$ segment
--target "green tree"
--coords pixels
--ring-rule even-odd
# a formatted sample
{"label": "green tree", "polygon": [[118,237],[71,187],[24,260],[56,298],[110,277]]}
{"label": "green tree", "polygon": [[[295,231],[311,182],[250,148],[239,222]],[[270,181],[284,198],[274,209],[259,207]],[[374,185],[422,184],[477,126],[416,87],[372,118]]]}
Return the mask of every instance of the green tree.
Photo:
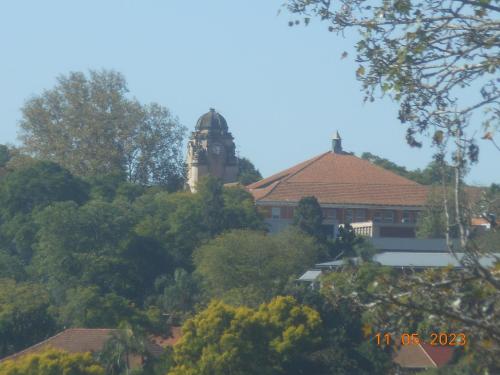
{"label": "green tree", "polygon": [[146,311],[142,311],[131,301],[114,293],[102,293],[98,287],[92,286],[86,287],[79,287],[68,289],[57,306],[52,305],[51,310],[56,317],[59,325],[65,327],[87,327],[91,328],[116,327],[123,323],[127,323],[137,326],[143,326],[149,328],[156,326],[155,317],[149,317]]}
{"label": "green tree", "polygon": [[238,172],[237,181],[243,185],[248,185],[254,182],[258,181],[262,179],[262,175],[260,173],[249,159],[243,157],[238,159]]}
{"label": "green tree", "polygon": [[0,168],[4,168],[11,157],[11,154],[9,149],[6,145],[0,144]]}
{"label": "green tree", "polygon": [[55,163],[47,162],[33,161],[6,174],[0,182],[0,221],[0,241],[6,249],[13,253],[21,256],[24,261],[29,261],[32,254],[37,228],[32,218],[32,211],[41,209],[54,202],[67,201],[73,201],[79,204],[84,202],[88,196],[86,184]]}
{"label": "green tree", "polygon": [[124,173],[129,181],[144,184],[161,184],[174,188],[182,186],[184,168],[181,148],[185,130],[167,109],[157,104],[142,105],[137,100],[129,98],[125,78],[117,72],[104,70],[100,71],[90,71],[88,75],[80,72],[73,72],[66,76],[59,76],[55,87],[27,101],[22,110],[22,119],[20,125],[25,149],[36,157],[57,162],[79,176],[91,177],[113,173]]}
{"label": "green tree", "polygon": [[53,202],[66,201],[73,201],[79,203],[84,202],[87,198],[87,186],[80,179],[76,178],[67,170],[52,162],[39,161],[24,168],[17,169],[9,173],[0,181],[0,213],[5,221],[19,214],[29,214],[36,208],[45,206]]}
{"label": "green tree", "polygon": [[167,280],[157,280],[157,284],[164,284],[159,299],[160,306],[169,314],[169,318],[174,324],[193,312],[196,304],[201,298],[201,292],[198,278],[193,274],[179,268],[175,270],[173,278],[167,278]]}
{"label": "green tree", "polygon": [[4,250],[0,249],[0,278],[4,278],[13,279],[17,281],[21,281],[26,279],[27,275],[25,270],[24,265],[20,257],[12,254]]}
{"label": "green tree", "polygon": [[115,293],[137,302],[143,300],[145,296],[153,290],[154,281],[159,275],[173,271],[172,262],[168,253],[155,239],[136,235],[132,232],[138,218],[125,202],[110,203],[99,201],[91,201],[79,208],[74,202],[58,203],[46,208],[36,216],[36,222],[39,227],[37,248],[33,263],[34,273],[47,282],[52,290],[56,290],[78,286],[97,285],[103,293]]}
{"label": "green tree", "polygon": [[194,260],[196,267],[196,272],[201,278],[205,286],[207,294],[212,297],[221,298],[235,303],[247,305],[256,305],[271,298],[281,292],[289,278],[296,276],[317,260],[318,252],[314,239],[297,231],[291,230],[284,231],[274,236],[269,236],[262,232],[238,230],[234,230],[225,233],[198,248],[194,254]]}
{"label": "green tree", "polygon": [[146,339],[144,333],[133,328],[127,324],[122,324],[119,328],[105,344],[101,352],[97,354],[98,361],[104,366],[107,375],[112,375],[129,374],[131,370],[131,363],[130,361],[132,356],[139,356],[143,358],[147,355],[146,347]]}
{"label": "green tree", "polygon": [[69,353],[53,349],[48,349],[42,352],[24,355],[18,359],[5,361],[0,364],[0,374],[5,375],[59,375],[63,374],[80,375],[104,375],[105,371],[93,358],[91,353]]}
{"label": "green tree", "polygon": [[135,228],[135,232],[141,236],[153,238],[160,243],[173,259],[173,265],[188,270],[193,269],[192,258],[192,252],[202,241],[210,236],[203,222],[203,217],[198,195],[185,192],[179,192],[171,194],[164,192],[159,192],[155,194],[147,194],[141,197],[134,202],[134,209],[138,212],[141,217]]}
{"label": "green tree", "polygon": [[202,222],[212,237],[222,232],[224,224],[224,208],[223,185],[221,180],[212,176],[208,176],[200,180],[200,181],[197,187],[202,216]]}
{"label": "green tree", "polygon": [[323,218],[322,210],[317,200],[313,195],[308,197],[302,197],[299,202],[294,212],[294,225],[296,226],[305,233],[321,241],[325,241],[326,238],[324,230],[322,226]]}
{"label": "green tree", "polygon": [[220,375],[227,374],[297,374],[304,373],[302,363],[304,356],[315,348],[321,342],[321,321],[319,315],[314,309],[298,304],[292,297],[277,297],[268,303],[260,305],[256,310],[245,307],[233,307],[217,301],[212,302],[206,309],[184,324],[182,340],[174,347],[175,367],[170,370],[169,375],[206,374]]}
{"label": "green tree", "polygon": [[319,312],[322,322],[322,344],[308,356],[310,369],[308,373],[315,374],[358,375],[391,374],[392,363],[390,350],[382,348],[371,342],[365,331],[364,315],[366,310],[361,306],[332,299],[327,287],[321,290],[311,289],[309,285],[295,283],[289,285],[287,293],[297,299],[299,303],[309,306]]}
{"label": "green tree", "polygon": [[231,187],[223,189],[224,208],[223,212],[224,218],[224,230],[235,229],[246,229],[265,230],[265,225],[263,219],[258,212],[252,195],[244,189],[237,187]]}
{"label": "green tree", "polygon": [[368,152],[361,154],[361,158],[365,159],[376,165],[419,183],[425,185],[440,185],[443,181],[443,177],[446,182],[449,183],[453,181],[454,171],[453,167],[447,164],[441,164],[435,161],[433,161],[426,166],[423,170],[419,169],[409,171],[404,167],[397,164],[387,159],[375,155]]}
{"label": "green tree", "polygon": [[[498,132],[500,94],[497,77],[499,48],[498,33],[500,8],[495,0],[478,1],[460,0],[452,2],[441,0],[396,1],[389,3],[383,1],[349,0],[338,2],[318,0],[288,0],[287,4],[290,12],[304,17],[305,24],[309,23],[312,17],[317,17],[326,22],[330,31],[342,34],[350,29],[359,30],[359,40],[356,45],[358,67],[356,74],[365,91],[365,100],[374,101],[377,92],[388,95],[399,104],[399,118],[407,127],[407,141],[412,145],[418,146],[417,134],[431,134],[434,144],[462,148],[467,151],[469,160],[477,160],[478,148],[474,140],[476,131],[469,129],[476,124],[482,124],[487,128],[482,133],[485,139],[493,140],[494,134]],[[465,87],[470,94],[464,94]]]}
{"label": "green tree", "polygon": [[49,305],[49,297],[47,292],[42,285],[30,283],[17,283],[12,279],[0,279],[0,357],[13,353],[42,340],[51,334],[55,329],[55,323],[48,311]]}
{"label": "green tree", "polygon": [[[460,322],[462,330],[472,334],[479,345],[475,349],[482,352],[484,366],[497,362],[500,345],[499,316],[498,301],[500,297],[500,281],[498,275],[498,257],[493,254],[496,250],[482,247],[469,236],[468,206],[464,204],[464,177],[472,165],[478,160],[479,152],[476,136],[480,134],[500,150],[494,139],[498,133],[500,94],[497,76],[499,48],[498,33],[500,8],[496,1],[479,1],[459,0],[451,2],[430,0],[379,2],[352,0],[337,2],[317,0],[291,0],[286,3],[292,13],[304,15],[307,24],[314,15],[329,23],[329,30],[341,33],[351,28],[359,31],[360,39],[356,46],[359,65],[356,73],[365,90],[365,99],[374,101],[377,92],[388,95],[399,104],[399,119],[407,127],[406,140],[412,146],[421,146],[421,137],[428,136],[437,151],[433,158],[440,168],[449,159],[453,170],[453,177],[451,185],[443,178],[444,192],[451,186],[452,202],[443,193],[443,209],[447,235],[456,230],[459,243],[451,242],[451,235],[446,236],[448,251],[453,255],[463,251],[467,256],[458,260],[463,269],[459,272],[438,271],[386,284],[377,297],[385,310],[399,316],[418,316],[423,313],[445,326],[451,322]],[[481,256],[488,256],[496,262],[488,267],[481,260]]]}

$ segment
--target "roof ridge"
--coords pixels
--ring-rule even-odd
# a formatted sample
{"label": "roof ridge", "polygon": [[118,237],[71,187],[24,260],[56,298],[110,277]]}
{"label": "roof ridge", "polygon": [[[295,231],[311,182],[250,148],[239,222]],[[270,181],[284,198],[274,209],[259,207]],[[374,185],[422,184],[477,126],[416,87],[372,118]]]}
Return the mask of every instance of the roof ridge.
{"label": "roof ridge", "polygon": [[431,355],[430,355],[422,344],[423,343],[419,343],[419,345],[418,345],[424,353],[430,360],[435,366],[437,368],[439,367],[437,363],[434,360]]}
{"label": "roof ridge", "polygon": [[279,182],[286,181],[290,178],[296,175],[303,170],[308,167],[314,162],[318,161],[319,160],[331,152],[329,151],[328,151],[313,158],[308,161],[304,162],[306,164],[300,168],[296,171],[288,175]]}
{"label": "roof ridge", "polygon": [[66,329],[42,341],[28,347],[22,350],[0,359],[0,362],[11,359],[12,358],[13,359],[21,355],[27,351],[41,346],[45,344],[51,340],[63,334],[70,329]]}
{"label": "roof ridge", "polygon": [[306,165],[304,165],[296,171],[285,176],[285,177],[281,179],[277,179],[277,181],[273,182],[274,184],[269,191],[266,192],[260,199],[264,198],[273,192],[275,188],[276,188],[283,182],[294,176],[298,173],[302,171],[309,166],[314,162],[320,159],[329,153],[330,152],[326,152],[324,153],[319,155],[307,161],[303,162]]}

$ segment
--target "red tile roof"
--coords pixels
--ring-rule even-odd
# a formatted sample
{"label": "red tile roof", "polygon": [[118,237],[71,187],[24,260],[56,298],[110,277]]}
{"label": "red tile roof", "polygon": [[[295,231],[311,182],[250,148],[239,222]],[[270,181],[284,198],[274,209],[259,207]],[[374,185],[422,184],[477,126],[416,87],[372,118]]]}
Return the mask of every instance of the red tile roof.
{"label": "red tile roof", "polygon": [[[26,355],[42,351],[48,348],[53,348],[63,350],[72,353],[97,352],[102,350],[105,344],[118,330],[116,329],[98,329],[76,328],[67,329],[45,340],[26,349],[11,355],[0,360],[1,361],[13,359]],[[147,350],[154,356],[160,356],[163,352],[163,348],[153,342],[147,342]]]}
{"label": "red tile roof", "polygon": [[417,345],[409,345],[401,346],[395,353],[393,360],[398,365],[403,368],[423,369],[424,368],[435,368],[444,366],[452,360],[454,352],[453,347],[443,346],[432,346],[426,343],[422,343]]}
{"label": "red tile roof", "polygon": [[453,357],[454,351],[453,347],[447,346],[433,346],[427,343],[421,343],[421,345],[425,351],[433,361],[437,367],[441,367],[447,364],[451,361]]}
{"label": "red tile roof", "polygon": [[277,201],[298,202],[303,196],[315,196],[320,203],[345,204],[386,205],[421,206],[425,204],[428,193],[428,187],[419,184],[375,165],[368,161],[349,154],[338,154],[331,152],[327,152],[248,186],[247,188],[258,202]]}

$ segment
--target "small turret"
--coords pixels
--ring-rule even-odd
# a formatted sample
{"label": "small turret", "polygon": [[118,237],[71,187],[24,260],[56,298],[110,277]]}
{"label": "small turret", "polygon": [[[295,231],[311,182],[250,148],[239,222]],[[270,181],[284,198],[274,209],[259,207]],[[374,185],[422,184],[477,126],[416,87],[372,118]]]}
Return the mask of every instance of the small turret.
{"label": "small turret", "polygon": [[340,136],[338,131],[336,131],[336,133],[332,138],[332,151],[337,154],[341,154],[343,153],[342,146],[342,140]]}

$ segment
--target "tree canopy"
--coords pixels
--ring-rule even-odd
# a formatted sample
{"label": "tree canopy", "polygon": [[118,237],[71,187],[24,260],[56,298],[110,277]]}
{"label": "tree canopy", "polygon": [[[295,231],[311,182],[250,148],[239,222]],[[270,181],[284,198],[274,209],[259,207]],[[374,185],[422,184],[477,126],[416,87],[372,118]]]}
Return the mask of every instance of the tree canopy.
{"label": "tree canopy", "polygon": [[221,235],[197,249],[194,254],[194,260],[196,267],[196,271],[201,277],[205,285],[207,293],[212,297],[221,298],[235,303],[254,306],[273,297],[281,291],[290,277],[296,276],[318,259],[319,251],[315,245],[314,239],[297,231],[290,230],[271,236],[262,232],[239,230],[235,230]]}
{"label": "tree canopy", "polygon": [[247,158],[241,157],[243,158],[238,158],[238,174],[237,178],[238,182],[244,185],[248,185],[254,182],[261,180],[262,176],[259,171],[255,167],[251,161]]}
{"label": "tree canopy", "polygon": [[297,374],[302,373],[301,359],[319,344],[321,337],[320,331],[321,321],[318,313],[309,307],[298,304],[292,297],[277,297],[268,303],[260,305],[256,310],[245,307],[233,307],[217,301],[212,302],[207,308],[192,319],[187,321],[183,327],[183,337],[174,350],[175,366],[170,370],[169,375],[239,374]]}
{"label": "tree canopy", "polygon": [[[474,138],[479,129],[474,125],[482,123],[485,127],[482,132],[484,138],[492,140],[498,129],[500,101],[497,74],[499,63],[499,36],[498,32],[500,8],[495,0],[476,1],[460,0],[450,2],[443,0],[421,0],[413,1],[401,0],[392,2],[359,0],[326,1],[320,0],[288,0],[287,5],[292,14],[303,16],[307,25],[314,16],[327,22],[330,31],[340,33],[352,28],[358,30],[360,37],[356,46],[358,67],[356,73],[365,91],[365,100],[373,101],[377,93],[386,94],[399,103],[399,118],[407,127],[407,140],[410,145],[420,146],[418,135],[432,133],[433,144],[467,149],[469,161],[477,160],[478,148]],[[463,94],[465,86],[473,95]]]}
{"label": "tree canopy", "polygon": [[144,105],[127,96],[128,90],[124,76],[114,71],[91,71],[86,75],[80,72],[72,72],[66,76],[62,75],[58,78],[56,86],[27,101],[22,109],[21,134],[25,150],[39,158],[56,162],[77,175],[87,177],[115,173],[123,173],[129,181],[145,184],[162,184],[173,188],[182,186],[184,171],[183,156],[181,149],[185,130],[166,108],[155,103]]}
{"label": "tree canopy", "polygon": [[0,363],[0,374],[5,375],[16,375],[20,374],[27,375],[59,375],[63,374],[80,375],[105,375],[104,368],[93,359],[91,353],[69,353],[62,351],[53,349],[49,349],[43,352],[30,354],[15,360],[10,360]]}

